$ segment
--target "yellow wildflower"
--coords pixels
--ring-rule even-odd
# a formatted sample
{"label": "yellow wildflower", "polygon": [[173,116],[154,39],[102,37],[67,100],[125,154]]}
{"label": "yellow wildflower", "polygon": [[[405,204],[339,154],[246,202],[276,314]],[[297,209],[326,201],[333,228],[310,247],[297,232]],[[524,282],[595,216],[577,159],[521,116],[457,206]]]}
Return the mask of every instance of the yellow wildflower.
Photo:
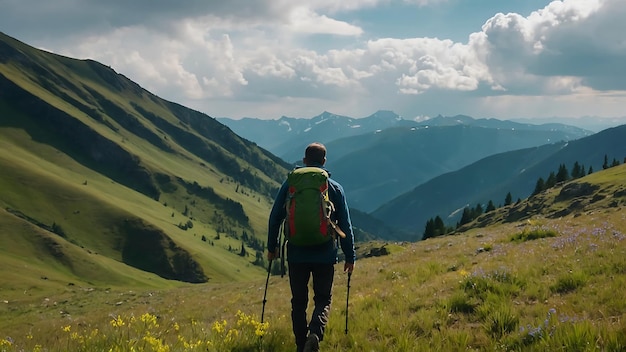
{"label": "yellow wildflower", "polygon": [[262,323],[258,322],[257,322],[255,331],[255,335],[259,337],[261,337],[265,335],[269,327],[269,323],[267,322]]}
{"label": "yellow wildflower", "polygon": [[99,333],[99,330],[96,328],[94,329],[90,332],[89,339],[93,339],[97,337]]}
{"label": "yellow wildflower", "polygon": [[121,317],[121,316],[118,315],[118,316],[114,318],[114,319],[110,321],[111,326],[116,327],[121,327],[125,326],[125,323]]}
{"label": "yellow wildflower", "polygon": [[214,322],[212,329],[217,333],[222,333],[224,332],[227,325],[227,321],[225,319],[222,324],[218,321]]}
{"label": "yellow wildflower", "polygon": [[148,313],[144,313],[140,318],[141,321],[149,327],[158,327],[157,318],[156,316]]}
{"label": "yellow wildflower", "polygon": [[239,335],[239,331],[236,329],[230,329],[227,334],[224,340],[227,343],[229,343],[236,340],[236,339]]}
{"label": "yellow wildflower", "polygon": [[253,320],[252,317],[249,316],[242,312],[243,311],[238,310],[236,314],[238,318],[237,325],[239,327],[250,324]]}
{"label": "yellow wildflower", "polygon": [[62,327],[62,331],[66,332],[70,332],[71,330],[71,325],[67,325],[67,326]]}
{"label": "yellow wildflower", "polygon": [[155,337],[151,336],[145,336],[144,335],[143,340],[149,344],[152,348],[151,350],[159,352],[166,352],[170,351],[170,346],[167,344],[163,344],[163,341]]}

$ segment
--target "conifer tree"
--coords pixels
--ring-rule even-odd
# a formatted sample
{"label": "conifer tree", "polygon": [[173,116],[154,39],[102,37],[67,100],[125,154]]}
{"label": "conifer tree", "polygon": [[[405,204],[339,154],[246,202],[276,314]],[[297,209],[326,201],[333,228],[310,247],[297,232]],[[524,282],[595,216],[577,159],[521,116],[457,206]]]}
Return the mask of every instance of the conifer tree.
{"label": "conifer tree", "polygon": [[569,178],[569,172],[566,167],[565,164],[560,164],[559,167],[558,171],[556,175],[556,183],[567,181]]}
{"label": "conifer tree", "polygon": [[485,214],[486,213],[490,212],[496,209],[492,201],[493,200],[489,200],[488,204],[485,210]]}
{"label": "conifer tree", "polygon": [[473,210],[472,215],[472,220],[476,219],[478,217],[482,214],[483,214],[483,209],[481,204],[479,202]]}
{"label": "conifer tree", "polygon": [[470,208],[466,206],[463,211],[460,222],[460,225],[463,225],[468,223],[472,221],[472,217]]}
{"label": "conifer tree", "polygon": [[556,184],[556,176],[554,172],[551,172],[545,182],[543,191],[544,190],[545,190],[555,186]]}
{"label": "conifer tree", "polygon": [[424,232],[422,238],[425,239],[434,237],[435,233],[435,230],[434,221],[431,217],[426,223]]}
{"label": "conifer tree", "polygon": [[607,169],[609,166],[608,161],[608,157],[605,153],[604,159],[603,166],[602,164],[603,169]]}
{"label": "conifer tree", "polygon": [[434,222],[435,236],[444,235],[446,232],[445,225],[442,219],[439,215],[437,215],[434,220]]}
{"label": "conifer tree", "polygon": [[577,179],[581,177],[581,167],[577,160],[573,165],[571,175],[572,179]]}
{"label": "conifer tree", "polygon": [[505,198],[505,200],[504,205],[507,206],[511,204],[512,202],[512,196],[510,192],[508,192]]}
{"label": "conifer tree", "polygon": [[619,162],[615,157],[612,162],[611,167],[619,166],[620,164]]}
{"label": "conifer tree", "polygon": [[535,188],[532,194],[532,195],[536,195],[542,192],[545,188],[545,182],[541,176],[537,181],[536,184]]}

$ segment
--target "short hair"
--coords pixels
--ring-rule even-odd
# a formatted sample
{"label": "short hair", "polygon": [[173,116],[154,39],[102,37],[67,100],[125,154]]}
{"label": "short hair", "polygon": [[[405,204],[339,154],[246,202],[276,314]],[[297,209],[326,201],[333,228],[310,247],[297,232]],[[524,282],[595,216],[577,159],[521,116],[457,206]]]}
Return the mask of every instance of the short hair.
{"label": "short hair", "polygon": [[308,145],[305,151],[305,158],[308,163],[313,164],[324,164],[326,155],[326,149],[323,143],[315,142]]}

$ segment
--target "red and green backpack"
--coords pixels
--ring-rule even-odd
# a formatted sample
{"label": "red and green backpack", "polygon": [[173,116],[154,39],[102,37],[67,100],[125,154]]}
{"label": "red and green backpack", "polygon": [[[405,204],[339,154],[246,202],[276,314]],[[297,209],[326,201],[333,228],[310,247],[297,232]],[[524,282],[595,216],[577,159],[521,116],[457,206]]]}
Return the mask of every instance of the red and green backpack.
{"label": "red and green backpack", "polygon": [[286,206],[287,215],[285,222],[286,239],[293,245],[300,246],[309,246],[322,244],[333,239],[338,227],[331,221],[330,217],[335,208],[329,197],[328,184],[329,175],[324,169],[317,167],[302,167],[291,171],[287,177],[288,191]]}

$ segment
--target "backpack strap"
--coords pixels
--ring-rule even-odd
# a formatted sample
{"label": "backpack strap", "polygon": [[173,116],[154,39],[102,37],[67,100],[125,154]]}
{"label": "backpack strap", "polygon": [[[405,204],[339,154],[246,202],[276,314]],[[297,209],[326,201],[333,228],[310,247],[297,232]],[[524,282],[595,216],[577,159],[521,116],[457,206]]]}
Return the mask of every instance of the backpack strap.
{"label": "backpack strap", "polygon": [[346,238],[346,234],[342,231],[338,225],[329,218],[327,218],[329,226],[332,228],[333,232],[341,238]]}

